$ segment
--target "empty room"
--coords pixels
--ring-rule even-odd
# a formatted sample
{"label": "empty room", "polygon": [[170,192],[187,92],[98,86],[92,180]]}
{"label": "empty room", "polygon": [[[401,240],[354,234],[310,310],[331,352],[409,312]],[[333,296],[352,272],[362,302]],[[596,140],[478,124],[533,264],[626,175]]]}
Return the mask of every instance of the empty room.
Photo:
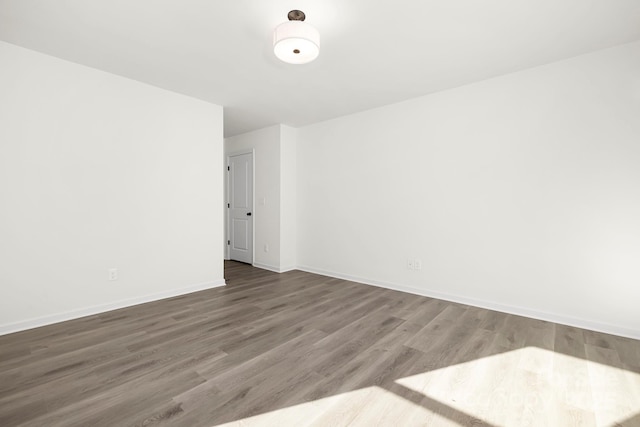
{"label": "empty room", "polygon": [[489,426],[640,426],[640,2],[634,0],[339,1],[0,0],[0,427],[225,426]]}

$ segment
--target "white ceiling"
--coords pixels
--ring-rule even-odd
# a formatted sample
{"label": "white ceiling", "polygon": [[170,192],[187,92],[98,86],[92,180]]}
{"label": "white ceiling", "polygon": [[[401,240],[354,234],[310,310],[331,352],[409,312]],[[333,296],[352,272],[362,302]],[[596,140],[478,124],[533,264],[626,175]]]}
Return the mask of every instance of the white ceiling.
{"label": "white ceiling", "polygon": [[[634,0],[287,0],[0,0],[0,40],[225,106],[225,135],[229,136],[278,123],[296,127],[426,94],[623,43],[640,40],[640,0]],[[281,63],[272,54],[272,28],[286,20],[287,11],[301,8],[307,15],[307,22],[319,29],[321,36],[321,54],[315,62],[298,66]]]}

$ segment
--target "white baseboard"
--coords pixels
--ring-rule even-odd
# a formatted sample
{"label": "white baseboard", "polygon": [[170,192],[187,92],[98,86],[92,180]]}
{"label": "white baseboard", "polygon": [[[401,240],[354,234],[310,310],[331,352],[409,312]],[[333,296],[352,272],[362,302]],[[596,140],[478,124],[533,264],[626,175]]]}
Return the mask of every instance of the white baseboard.
{"label": "white baseboard", "polygon": [[283,268],[266,264],[258,263],[254,262],[252,265],[255,267],[259,268],[278,273],[282,273],[294,270],[297,268],[295,266],[287,267]]}
{"label": "white baseboard", "polygon": [[297,270],[297,267],[295,266],[289,266],[287,267],[283,267],[280,269],[280,273],[283,273],[291,271]]}
{"label": "white baseboard", "polygon": [[565,325],[625,337],[635,339],[640,339],[640,331],[615,325],[587,320],[559,314],[552,313],[515,306],[506,305],[488,301],[435,291],[420,289],[404,285],[362,278],[345,274],[328,271],[306,266],[298,266],[299,270],[359,283],[413,294],[487,309]]}
{"label": "white baseboard", "polygon": [[45,316],[8,324],[0,325],[0,335],[3,335],[52,324],[75,319],[87,316],[103,313],[109,311],[154,301],[182,295],[218,287],[225,286],[225,279],[193,285],[152,294],[89,307]]}

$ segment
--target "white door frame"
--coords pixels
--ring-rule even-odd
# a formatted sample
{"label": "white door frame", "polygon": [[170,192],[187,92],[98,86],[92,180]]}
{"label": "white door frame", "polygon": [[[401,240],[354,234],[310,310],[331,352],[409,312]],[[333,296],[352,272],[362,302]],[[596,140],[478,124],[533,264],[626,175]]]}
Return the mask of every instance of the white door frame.
{"label": "white door frame", "polygon": [[225,202],[224,209],[226,221],[226,225],[224,245],[225,249],[225,259],[230,261],[230,245],[227,243],[230,241],[231,231],[230,229],[231,223],[228,206],[230,202],[230,173],[229,169],[231,157],[246,154],[252,154],[252,160],[252,202],[253,210],[252,214],[253,220],[252,235],[252,264],[255,264],[255,242],[256,224],[255,183],[255,149],[246,149],[244,150],[234,151],[226,153],[225,176]]}

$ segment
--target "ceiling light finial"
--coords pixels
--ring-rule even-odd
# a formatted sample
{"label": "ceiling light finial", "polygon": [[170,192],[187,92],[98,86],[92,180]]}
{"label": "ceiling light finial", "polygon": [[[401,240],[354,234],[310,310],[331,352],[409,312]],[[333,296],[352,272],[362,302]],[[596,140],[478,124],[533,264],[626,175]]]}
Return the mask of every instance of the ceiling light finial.
{"label": "ceiling light finial", "polygon": [[289,21],[281,24],[276,27],[274,31],[274,53],[282,61],[293,64],[302,64],[310,62],[317,58],[319,54],[320,39],[318,31],[312,26],[304,22],[306,15],[301,10],[291,10],[287,16]]}
{"label": "ceiling light finial", "polygon": [[302,11],[298,10],[292,10],[287,14],[289,21],[303,21],[306,19],[306,15]]}

